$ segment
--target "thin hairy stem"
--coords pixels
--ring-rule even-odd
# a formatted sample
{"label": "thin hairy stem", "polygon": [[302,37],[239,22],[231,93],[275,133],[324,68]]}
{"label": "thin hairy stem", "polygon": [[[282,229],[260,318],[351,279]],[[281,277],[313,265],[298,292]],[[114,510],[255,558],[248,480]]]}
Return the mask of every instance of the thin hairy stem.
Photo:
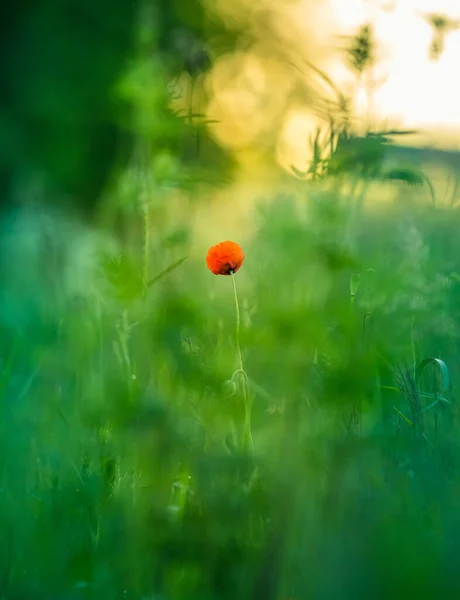
{"label": "thin hairy stem", "polygon": [[231,275],[233,286],[236,315],[236,334],[235,338],[238,358],[238,369],[241,373],[242,377],[242,388],[245,412],[244,433],[244,445],[245,449],[249,448],[253,454],[254,450],[251,427],[251,405],[247,382],[247,376],[243,364],[240,340],[240,325],[241,321],[239,304],[238,299],[235,276],[231,271]]}

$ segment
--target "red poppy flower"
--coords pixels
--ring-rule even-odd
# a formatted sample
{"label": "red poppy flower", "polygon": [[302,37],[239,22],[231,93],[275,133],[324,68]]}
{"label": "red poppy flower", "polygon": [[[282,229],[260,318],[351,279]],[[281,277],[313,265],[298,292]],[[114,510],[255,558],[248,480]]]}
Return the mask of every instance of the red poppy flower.
{"label": "red poppy flower", "polygon": [[231,275],[232,273],[236,273],[243,263],[245,256],[241,247],[237,243],[230,241],[224,241],[210,248],[207,253],[206,262],[210,271],[216,275]]}

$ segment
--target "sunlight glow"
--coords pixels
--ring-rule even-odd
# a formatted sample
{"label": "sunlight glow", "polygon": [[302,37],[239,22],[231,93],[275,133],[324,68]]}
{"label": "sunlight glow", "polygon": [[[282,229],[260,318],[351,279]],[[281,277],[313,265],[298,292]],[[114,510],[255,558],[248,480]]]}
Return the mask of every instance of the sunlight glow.
{"label": "sunlight glow", "polygon": [[[435,13],[460,22],[460,3],[456,0],[293,0],[274,6],[266,0],[256,9],[249,0],[239,0],[232,8],[239,20],[248,24],[256,41],[251,48],[221,58],[215,66],[207,82],[209,100],[205,111],[215,121],[210,130],[218,141],[242,156],[257,152],[262,156],[270,147],[274,149],[278,162],[289,171],[292,164],[303,171],[311,158],[310,136],[317,126],[328,126],[327,116],[318,114],[314,104],[320,94],[318,83],[334,102],[338,94],[309,65],[314,65],[327,74],[345,96],[353,98],[357,131],[362,133],[368,125],[374,129],[396,128],[415,129],[422,133],[411,137],[410,143],[460,149],[460,86],[457,81],[460,56],[460,28],[449,31],[444,35],[444,49],[435,61],[430,55],[435,30],[427,21],[427,14]],[[358,81],[357,74],[347,68],[343,49],[346,37],[356,34],[359,27],[367,23],[373,24],[376,41],[376,61],[370,73],[371,85]],[[231,0],[222,0],[224,6]]]}
{"label": "sunlight glow", "polygon": [[460,54],[460,29],[446,33],[444,50],[437,61],[429,60],[429,49],[433,36],[433,30],[422,16],[427,13],[438,13],[455,20],[460,19],[460,5],[457,0],[401,0],[390,2],[371,2],[364,0],[329,0],[334,20],[343,32],[351,33],[362,23],[368,20],[373,21],[378,45],[378,55],[383,73],[384,81],[374,95],[374,107],[377,115],[383,118],[393,118],[404,126],[433,128],[460,127],[460,88],[457,77]]}

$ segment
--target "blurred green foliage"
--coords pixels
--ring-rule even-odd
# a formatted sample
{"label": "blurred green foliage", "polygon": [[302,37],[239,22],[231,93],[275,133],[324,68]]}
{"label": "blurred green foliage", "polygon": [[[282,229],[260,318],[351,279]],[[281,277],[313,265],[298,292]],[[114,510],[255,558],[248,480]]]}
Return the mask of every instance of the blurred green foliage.
{"label": "blurred green foliage", "polygon": [[22,0],[5,7],[2,17],[2,36],[1,49],[3,60],[0,118],[2,141],[0,148],[0,166],[3,206],[16,190],[16,179],[38,177],[42,185],[46,185],[49,196],[55,196],[61,204],[63,197],[88,214],[102,191],[108,171],[118,157],[120,137],[116,121],[121,104],[113,98],[112,88],[125,67],[128,56],[133,49],[136,3],[125,1],[96,3],[88,1],[62,3],[51,0],[36,2]]}
{"label": "blurred green foliage", "polygon": [[[1,224],[0,363],[0,598],[7,600],[101,599],[162,600],[378,599],[458,597],[459,510],[460,472],[456,391],[459,380],[460,215],[457,207],[431,202],[421,186],[428,180],[416,165],[391,164],[385,132],[358,138],[346,129],[330,128],[334,151],[327,157],[316,136],[317,175],[253,209],[254,235],[242,243],[247,258],[236,276],[241,308],[241,343],[251,401],[255,455],[240,450],[244,411],[235,342],[235,318],[230,279],[211,275],[191,251],[190,204],[173,203],[173,192],[182,190],[192,206],[204,201],[199,191],[210,184],[223,185],[233,162],[224,154],[183,152],[196,131],[169,110],[163,78],[166,63],[175,74],[177,54],[168,37],[179,25],[206,37],[204,26],[186,3],[143,6],[134,53],[125,72],[96,34],[83,45],[72,18],[64,30],[56,23],[57,7],[50,3],[37,22],[30,13],[33,48],[43,48],[47,72],[33,71],[37,90],[23,92],[32,120],[53,122],[43,155],[38,145],[25,150],[19,132],[31,125],[24,115],[11,135],[18,150],[8,158],[20,164],[19,190],[40,197],[27,174],[32,156],[39,157],[45,172],[58,181],[89,185],[92,159],[77,161],[79,139],[92,135],[106,111],[87,92],[100,100],[116,70],[124,73],[115,88],[130,110],[119,112],[117,125],[131,136],[129,159],[107,184],[98,231],[90,230],[65,212],[38,202],[5,215]],[[105,19],[94,22],[96,32],[113,31],[120,54],[126,48],[128,27],[116,33],[134,7],[99,4]],[[386,185],[398,185],[407,201],[370,205],[362,201],[371,182]],[[72,90],[65,82],[78,77],[90,116],[75,108]],[[86,73],[66,61],[75,46],[92,69]],[[91,149],[113,168],[113,161],[99,144]],[[40,43],[53,32],[56,51]],[[64,128],[69,111],[79,116]],[[32,60],[18,51],[15,62]],[[93,65],[93,45],[102,52]]]}

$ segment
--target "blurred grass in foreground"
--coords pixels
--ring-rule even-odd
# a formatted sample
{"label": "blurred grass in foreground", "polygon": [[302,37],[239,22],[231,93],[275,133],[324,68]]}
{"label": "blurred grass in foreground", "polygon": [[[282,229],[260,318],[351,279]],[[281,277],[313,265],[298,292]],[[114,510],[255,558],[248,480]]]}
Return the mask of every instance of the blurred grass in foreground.
{"label": "blurred grass in foreground", "polygon": [[[22,285],[16,270],[3,294],[5,323],[2,331],[1,536],[2,590],[5,598],[59,597],[67,592],[83,598],[216,598],[325,597],[403,597],[403,589],[427,598],[448,587],[450,595],[456,584],[458,467],[457,409],[453,393],[458,379],[459,216],[457,209],[398,205],[364,212],[349,223],[349,200],[309,186],[310,199],[278,197],[254,213],[255,237],[241,242],[248,256],[237,276],[242,312],[242,347],[253,405],[254,460],[238,451],[243,410],[234,343],[234,310],[229,279],[210,275],[202,262],[189,258],[167,273],[164,246],[152,244],[151,259],[160,277],[144,291],[140,256],[131,263],[114,253],[93,266],[77,265],[70,276],[81,283],[72,289],[35,268],[21,271]],[[419,378],[417,368],[429,356],[443,362],[430,361]],[[174,264],[187,250],[187,244],[179,241]],[[23,239],[17,234],[10,244],[21,249]]]}
{"label": "blurred grass in foreground", "polygon": [[[31,206],[3,224],[0,357],[0,597],[6,599],[97,599],[168,600],[433,598],[460,595],[457,568],[460,547],[458,410],[455,395],[459,377],[460,214],[457,205],[433,202],[432,191],[416,169],[381,165],[385,152],[371,135],[361,151],[349,145],[326,163],[321,157],[309,182],[291,181],[251,210],[251,233],[238,240],[248,256],[236,277],[241,309],[241,343],[251,399],[255,455],[241,451],[243,404],[235,341],[235,317],[230,278],[212,276],[193,246],[194,217],[211,187],[228,176],[232,161],[217,153],[191,155],[178,142],[195,140],[195,131],[181,118],[166,117],[165,96],[154,64],[142,56],[119,87],[133,107],[132,132],[136,142],[132,161],[107,190],[100,230],[90,231],[64,214]],[[370,184],[400,189],[400,198],[382,205],[369,202]]]}

